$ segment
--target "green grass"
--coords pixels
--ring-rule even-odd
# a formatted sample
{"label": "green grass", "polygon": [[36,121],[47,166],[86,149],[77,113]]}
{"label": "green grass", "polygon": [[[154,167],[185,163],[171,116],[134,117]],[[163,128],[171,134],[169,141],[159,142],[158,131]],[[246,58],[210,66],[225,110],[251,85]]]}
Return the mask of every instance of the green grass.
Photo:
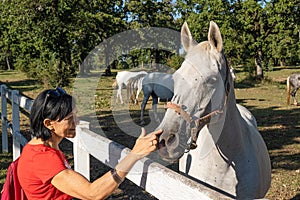
{"label": "green grass", "polygon": [[245,80],[245,73],[237,74],[236,93],[237,102],[245,106],[253,113],[257,120],[260,133],[261,133],[268,147],[272,165],[272,180],[271,187],[266,197],[270,199],[284,199],[299,198],[300,192],[300,133],[299,135],[300,127],[300,106],[286,105],[286,78],[293,73],[300,73],[300,69],[294,68],[277,68],[272,71],[265,73],[266,80],[253,86],[249,86]]}
{"label": "green grass", "polygon": [[[253,113],[257,120],[259,130],[263,137],[267,145],[271,159],[272,165],[272,184],[266,198],[271,199],[286,199],[299,198],[300,192],[300,117],[300,106],[286,105],[286,78],[291,74],[296,72],[300,73],[300,68],[295,67],[283,68],[275,67],[273,71],[265,72],[265,80],[258,82],[248,78],[248,73],[237,68],[237,80],[235,84],[235,90],[237,102],[247,107]],[[67,88],[67,91],[77,93],[79,97],[76,101],[80,111],[80,116],[84,119],[90,121],[96,132],[99,125],[98,121],[101,122],[101,128],[108,137],[115,137],[118,142],[122,143],[124,138],[112,115],[112,110],[117,109],[122,109],[122,107],[114,107],[111,100],[115,95],[111,85],[114,81],[114,77],[108,77],[102,76],[100,80],[98,76],[84,77],[78,77],[75,81],[76,85],[72,88]],[[33,98],[44,88],[35,81],[27,78],[23,73],[12,71],[0,71],[0,80],[13,89],[18,89],[24,94]],[[1,162],[0,167],[0,183],[3,183],[8,164],[11,160],[11,154],[0,154],[0,158]],[[129,110],[135,121],[138,120],[139,112],[139,106],[130,105]],[[28,120],[23,116],[21,116],[21,129],[28,132]],[[88,117],[91,112],[97,113],[97,119]],[[126,141],[128,146],[133,145],[134,140],[131,137],[131,141]],[[90,91],[96,91],[92,95]],[[96,103],[93,103],[95,99]]]}
{"label": "green grass", "polygon": [[0,70],[0,84],[5,84],[13,89],[17,90],[21,93],[27,94],[28,96],[32,97],[41,90],[42,86],[36,81],[27,77],[25,73],[19,72],[13,70],[7,71]]}

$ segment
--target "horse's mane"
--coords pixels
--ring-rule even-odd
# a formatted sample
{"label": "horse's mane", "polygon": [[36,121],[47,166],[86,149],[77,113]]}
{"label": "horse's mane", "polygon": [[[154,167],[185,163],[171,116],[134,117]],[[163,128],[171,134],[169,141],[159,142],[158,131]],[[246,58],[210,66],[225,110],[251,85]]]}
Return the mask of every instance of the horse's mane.
{"label": "horse's mane", "polygon": [[142,81],[139,81],[144,78],[146,74],[139,74],[135,76],[130,78],[129,80],[128,78],[127,85],[127,93],[129,98],[133,98],[132,97],[134,94],[135,90],[139,89],[138,88],[138,84],[142,84]]}
{"label": "horse's mane", "polygon": [[135,76],[129,79],[128,78],[127,87],[134,87],[134,86],[140,79],[144,78],[146,74],[139,74]]}

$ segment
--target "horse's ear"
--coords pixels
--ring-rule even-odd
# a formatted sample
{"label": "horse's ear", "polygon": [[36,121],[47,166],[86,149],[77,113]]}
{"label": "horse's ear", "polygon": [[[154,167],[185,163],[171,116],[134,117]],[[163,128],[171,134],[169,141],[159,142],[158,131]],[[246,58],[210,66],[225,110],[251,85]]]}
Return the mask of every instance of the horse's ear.
{"label": "horse's ear", "polygon": [[223,49],[223,43],[222,38],[219,27],[218,26],[215,22],[211,21],[210,24],[208,36],[208,40],[211,46],[214,48],[219,52],[221,52]]}
{"label": "horse's ear", "polygon": [[188,27],[187,22],[184,22],[183,26],[182,24],[181,33],[181,42],[185,51],[187,52],[190,48],[196,46],[194,45],[198,45],[197,44],[193,39],[190,31]]}

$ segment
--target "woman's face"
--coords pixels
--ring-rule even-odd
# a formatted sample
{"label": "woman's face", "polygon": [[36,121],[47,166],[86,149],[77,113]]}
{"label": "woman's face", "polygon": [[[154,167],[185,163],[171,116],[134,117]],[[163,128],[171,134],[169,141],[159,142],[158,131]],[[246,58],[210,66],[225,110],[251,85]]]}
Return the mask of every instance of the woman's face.
{"label": "woman's face", "polygon": [[76,112],[77,114],[77,108],[74,108],[71,113],[66,116],[65,118],[60,121],[59,122],[57,118],[54,122],[53,120],[53,128],[55,128],[51,131],[54,132],[58,137],[74,138],[76,135],[76,131],[75,133],[76,128],[76,124],[77,126],[79,122]]}

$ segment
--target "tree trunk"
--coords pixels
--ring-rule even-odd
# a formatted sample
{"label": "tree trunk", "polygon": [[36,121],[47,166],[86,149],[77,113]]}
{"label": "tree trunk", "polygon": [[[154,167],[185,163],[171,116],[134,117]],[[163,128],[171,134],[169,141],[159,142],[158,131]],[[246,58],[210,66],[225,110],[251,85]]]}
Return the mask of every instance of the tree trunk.
{"label": "tree trunk", "polygon": [[256,74],[257,78],[257,79],[262,80],[264,76],[263,74],[263,70],[261,66],[260,65],[256,65],[256,72],[257,76]]}
{"label": "tree trunk", "polygon": [[284,65],[284,63],[281,59],[280,61],[280,66],[283,67]]}
{"label": "tree trunk", "polygon": [[84,68],[80,63],[79,65],[79,73],[81,76],[84,75]]}
{"label": "tree trunk", "polygon": [[110,66],[107,66],[106,71],[105,69],[105,74],[103,75],[107,76],[111,76],[112,74]]}
{"label": "tree trunk", "polygon": [[255,60],[256,70],[256,76],[258,80],[262,80],[264,78],[262,64],[262,51],[260,50],[258,50],[257,53]]}
{"label": "tree trunk", "polygon": [[12,70],[11,69],[8,57],[6,57],[7,67],[8,70]]}

